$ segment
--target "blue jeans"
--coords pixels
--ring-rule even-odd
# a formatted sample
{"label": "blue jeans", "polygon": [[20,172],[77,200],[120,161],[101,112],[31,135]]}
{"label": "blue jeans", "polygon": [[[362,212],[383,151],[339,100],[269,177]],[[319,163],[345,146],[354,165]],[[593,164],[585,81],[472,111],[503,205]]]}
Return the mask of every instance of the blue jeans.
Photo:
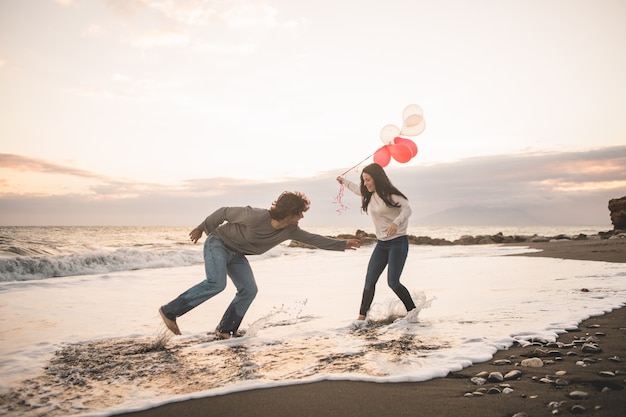
{"label": "blue jeans", "polygon": [[258,290],[251,267],[245,255],[231,250],[225,246],[217,235],[209,235],[204,244],[204,255],[206,279],[181,294],[174,300],[162,307],[163,313],[169,318],[174,320],[226,289],[226,276],[228,275],[238,291],[223,316],[217,328],[220,332],[235,333],[241,324],[244,316],[256,296]]}
{"label": "blue jeans", "polygon": [[373,301],[377,282],[383,271],[387,266],[387,281],[389,286],[400,299],[403,303],[407,311],[414,309],[415,305],[408,290],[400,282],[400,277],[403,270],[408,253],[409,244],[408,240],[408,236],[401,236],[388,241],[384,241],[378,240],[369,261],[366,275],[365,282],[359,314],[365,316],[369,310]]}

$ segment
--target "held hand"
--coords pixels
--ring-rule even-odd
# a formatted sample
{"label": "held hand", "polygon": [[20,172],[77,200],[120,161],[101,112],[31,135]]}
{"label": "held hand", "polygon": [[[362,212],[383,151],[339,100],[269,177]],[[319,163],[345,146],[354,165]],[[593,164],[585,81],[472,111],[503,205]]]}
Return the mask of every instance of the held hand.
{"label": "held hand", "polygon": [[202,230],[198,228],[194,228],[189,234],[190,238],[193,243],[197,243],[197,242],[202,236],[203,231]]}
{"label": "held hand", "polygon": [[391,223],[387,229],[387,236],[390,237],[394,235],[397,231],[397,226],[395,223]]}
{"label": "held hand", "polygon": [[360,240],[356,239],[347,239],[346,242],[346,249],[349,250],[355,250],[360,247]]}

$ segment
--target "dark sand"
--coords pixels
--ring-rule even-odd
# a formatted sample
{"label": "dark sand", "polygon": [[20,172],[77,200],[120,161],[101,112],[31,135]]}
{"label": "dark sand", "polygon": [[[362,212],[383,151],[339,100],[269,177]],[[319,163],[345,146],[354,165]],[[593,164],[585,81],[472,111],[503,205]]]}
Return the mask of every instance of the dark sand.
{"label": "dark sand", "polygon": [[[120,414],[120,416],[147,417],[246,416],[297,417],[318,416],[367,417],[371,416],[510,417],[518,413],[522,416],[582,415],[587,416],[626,417],[626,306],[603,315],[591,318],[581,323],[577,330],[561,335],[557,342],[567,345],[551,346],[541,342],[534,346],[522,347],[516,346],[497,352],[491,361],[474,365],[445,377],[417,383],[376,383],[341,381],[329,381],[247,391],[168,404],[144,411]],[[560,258],[612,262],[626,262],[626,239],[612,239],[522,244],[542,251],[521,256],[543,256]],[[465,396],[469,392],[502,386],[498,383],[487,382],[479,387],[469,380],[483,371],[506,373],[513,370],[522,371],[520,379],[503,381],[514,390],[509,394],[502,393]],[[545,363],[543,367],[536,368],[521,366],[521,360],[535,356],[540,357]],[[600,349],[596,352],[585,352],[583,339]],[[569,398],[569,394],[575,391],[587,393],[584,399]],[[502,359],[509,360],[511,364],[497,365],[493,363]],[[547,407],[552,401],[560,405],[555,408]],[[565,375],[557,376],[558,371],[565,371]],[[564,385],[556,384],[558,378]]]}

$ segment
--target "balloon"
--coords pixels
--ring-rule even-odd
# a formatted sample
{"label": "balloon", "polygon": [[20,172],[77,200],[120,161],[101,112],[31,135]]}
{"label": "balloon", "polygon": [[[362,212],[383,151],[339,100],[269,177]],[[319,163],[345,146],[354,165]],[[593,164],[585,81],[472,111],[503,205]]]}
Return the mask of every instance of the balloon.
{"label": "balloon", "polygon": [[407,117],[411,115],[416,115],[423,116],[423,111],[421,107],[419,105],[415,104],[411,104],[407,106],[404,108],[402,116],[403,122]]}
{"label": "balloon", "polygon": [[408,162],[412,157],[412,153],[411,149],[407,146],[403,144],[394,144],[389,146],[389,151],[391,155],[397,162],[404,163]]}
{"label": "balloon", "polygon": [[381,166],[381,167],[385,167],[389,164],[391,157],[391,155],[389,149],[389,145],[385,145],[377,150],[374,154],[374,162]]}
{"label": "balloon", "polygon": [[394,137],[395,137],[400,134],[400,130],[397,126],[390,124],[388,124],[381,129],[380,136],[381,140],[385,145],[390,144],[393,142]]}
{"label": "balloon", "polygon": [[411,158],[417,155],[418,151],[417,145],[412,141],[412,140],[400,137],[395,137],[394,140],[394,144],[403,145],[408,147],[411,151]]}
{"label": "balloon", "polygon": [[415,114],[407,116],[404,122],[400,134],[407,136],[416,136],[420,134],[424,131],[426,126],[424,118],[422,116]]}

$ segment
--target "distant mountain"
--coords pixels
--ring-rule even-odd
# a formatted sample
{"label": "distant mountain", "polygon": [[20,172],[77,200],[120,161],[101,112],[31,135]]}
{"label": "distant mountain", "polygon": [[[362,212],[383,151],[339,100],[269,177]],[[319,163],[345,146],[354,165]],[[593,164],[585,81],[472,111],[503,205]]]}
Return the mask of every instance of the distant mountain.
{"label": "distant mountain", "polygon": [[524,210],[516,208],[492,208],[476,206],[464,206],[449,209],[427,216],[421,217],[418,222],[423,225],[442,226],[489,226],[508,225],[512,226],[541,225],[544,223]]}

